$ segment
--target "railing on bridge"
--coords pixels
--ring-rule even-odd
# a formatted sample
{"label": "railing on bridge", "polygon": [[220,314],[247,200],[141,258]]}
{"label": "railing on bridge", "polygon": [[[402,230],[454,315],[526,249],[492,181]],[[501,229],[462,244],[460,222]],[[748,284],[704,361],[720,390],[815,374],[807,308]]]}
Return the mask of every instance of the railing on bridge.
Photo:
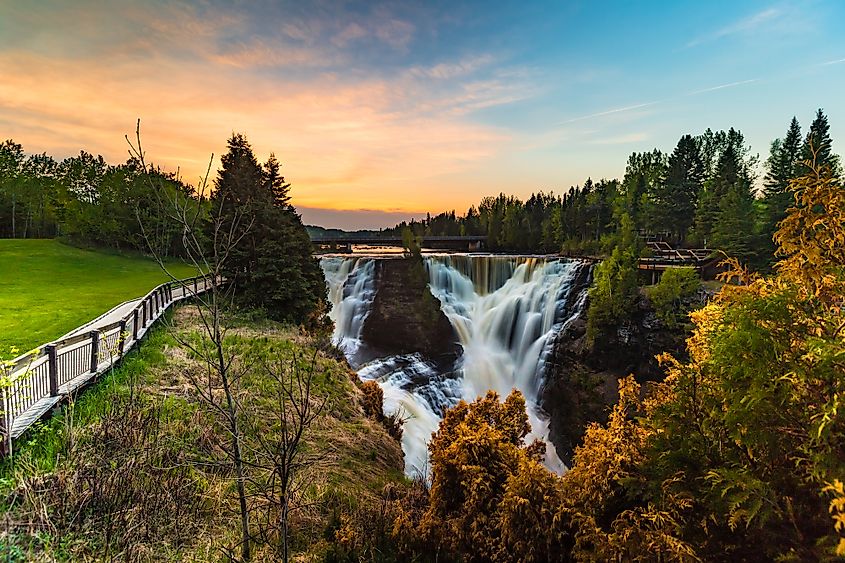
{"label": "railing on bridge", "polygon": [[[87,326],[96,326],[96,319],[72,331],[69,336],[43,345],[5,364],[2,374],[6,380],[0,387],[0,435],[2,439],[0,454],[10,455],[13,441],[65,397],[109,369],[129,352],[142,338],[151,326],[172,304],[208,291],[212,286],[212,277],[207,275],[161,284],[140,299],[135,307],[117,321],[83,332]],[[98,318],[105,318],[110,312],[126,305],[122,304]]]}
{"label": "railing on bridge", "polygon": [[[340,237],[314,237],[310,240],[316,246],[325,246],[334,248],[343,247],[350,251],[353,245],[378,246],[394,246],[399,247],[403,246],[403,238],[396,236],[366,236],[351,235]],[[466,246],[470,250],[481,250],[487,240],[487,236],[481,235],[477,236],[422,236],[422,244],[429,247],[454,248]]]}

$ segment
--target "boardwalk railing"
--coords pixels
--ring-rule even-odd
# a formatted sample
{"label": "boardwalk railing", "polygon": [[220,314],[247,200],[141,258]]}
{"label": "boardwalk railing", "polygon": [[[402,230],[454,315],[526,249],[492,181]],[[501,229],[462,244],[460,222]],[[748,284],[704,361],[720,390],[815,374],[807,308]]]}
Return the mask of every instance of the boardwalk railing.
{"label": "boardwalk railing", "polygon": [[[0,454],[10,455],[13,438],[17,438],[36,421],[65,397],[86,383],[109,369],[138,343],[157,319],[174,303],[203,293],[212,287],[211,275],[172,281],[158,286],[143,297],[119,320],[103,325],[93,321],[71,332],[68,336],[41,346],[7,363],[2,374],[8,378],[0,387],[0,435],[2,439]],[[124,308],[126,303],[111,310]],[[108,313],[98,318],[106,318]]]}

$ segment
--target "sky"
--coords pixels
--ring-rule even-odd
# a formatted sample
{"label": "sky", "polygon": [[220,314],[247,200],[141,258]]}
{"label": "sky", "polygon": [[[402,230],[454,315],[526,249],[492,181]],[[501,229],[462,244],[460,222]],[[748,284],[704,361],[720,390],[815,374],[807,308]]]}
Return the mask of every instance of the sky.
{"label": "sky", "polygon": [[347,229],[388,227],[401,220],[451,210],[462,213],[485,196],[502,192],[524,197],[537,190],[563,192],[587,179],[622,177],[628,154],[657,148],[670,152],[682,134],[737,127],[764,161],[772,139],[783,136],[794,114],[805,129],[819,106],[829,115],[836,153],[845,151],[845,2],[839,0],[663,2],[636,1],[459,2],[225,2],[0,0],[0,137],[15,139],[30,153],[46,152],[60,159],[85,150],[115,163],[127,160],[126,134],[133,135],[139,118],[146,158],[195,185],[211,163],[213,176],[231,133],[244,133],[262,162],[272,151],[281,162],[294,202],[306,223]]}

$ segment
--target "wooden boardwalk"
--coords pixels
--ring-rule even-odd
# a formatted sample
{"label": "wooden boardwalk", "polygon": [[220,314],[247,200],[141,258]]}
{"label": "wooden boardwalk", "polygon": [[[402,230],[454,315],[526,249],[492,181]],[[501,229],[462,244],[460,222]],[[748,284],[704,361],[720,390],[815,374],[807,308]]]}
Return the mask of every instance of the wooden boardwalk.
{"label": "wooden boardwalk", "polygon": [[122,303],[99,317],[72,331],[58,340],[43,345],[15,359],[4,368],[2,375],[8,377],[8,382],[0,387],[0,452],[8,456],[12,450],[12,442],[63,399],[113,366],[139,342],[158,318],[174,303],[197,296],[211,288],[212,281],[209,275],[166,283],[158,286],[141,298]]}

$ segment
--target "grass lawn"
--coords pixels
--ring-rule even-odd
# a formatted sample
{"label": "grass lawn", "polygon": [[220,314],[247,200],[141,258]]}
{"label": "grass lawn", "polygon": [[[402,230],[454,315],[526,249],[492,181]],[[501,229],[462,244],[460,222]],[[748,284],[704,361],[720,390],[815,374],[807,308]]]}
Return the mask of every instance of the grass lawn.
{"label": "grass lawn", "polygon": [[[103,253],[71,247],[52,240],[19,240],[1,239],[0,244],[0,357],[8,357],[11,346],[18,347],[22,352],[57,338],[105,312],[123,301],[142,296],[155,286],[166,281],[167,277],[155,262],[146,258]],[[195,276],[194,270],[185,264],[172,263],[171,273],[180,278]]]}

